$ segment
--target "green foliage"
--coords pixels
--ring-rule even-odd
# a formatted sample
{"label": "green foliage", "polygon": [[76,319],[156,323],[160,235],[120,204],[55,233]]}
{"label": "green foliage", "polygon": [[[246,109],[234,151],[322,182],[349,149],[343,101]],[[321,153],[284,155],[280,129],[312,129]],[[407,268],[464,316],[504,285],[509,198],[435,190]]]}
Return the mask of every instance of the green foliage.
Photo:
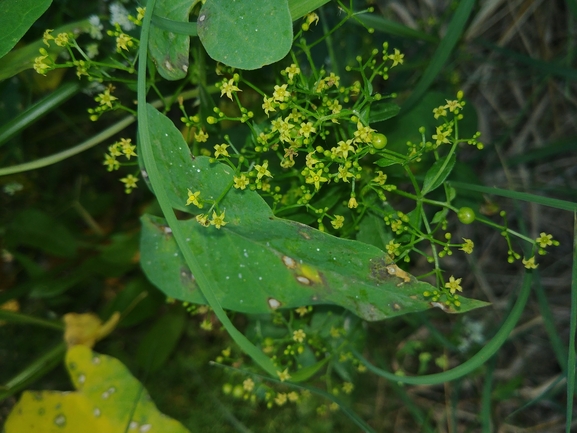
{"label": "green foliage", "polygon": [[205,3],[199,13],[198,24],[198,35],[209,56],[216,60],[230,66],[242,69],[256,69],[280,60],[289,52],[292,44],[292,20],[287,0],[264,0],[256,2],[247,0],[232,2],[225,0],[213,0]]}
{"label": "green foliage", "polygon": [[26,32],[34,23],[49,7],[53,0],[8,0],[0,3],[0,28],[4,29],[0,38],[0,59],[13,48]]}
{"label": "green foliage", "polygon": [[[159,73],[162,77],[168,80],[177,80],[186,77],[189,65],[189,51],[190,37],[186,35],[175,33],[165,30],[153,25],[151,26],[149,48],[151,58],[154,62]],[[194,3],[188,0],[174,1],[165,0],[157,2],[155,13],[164,18],[182,22],[187,21],[189,15]]]}
{"label": "green foliage", "polygon": [[[32,33],[56,27],[4,56],[0,76],[30,88],[29,95],[0,92],[0,102],[6,107],[24,107],[22,114],[0,111],[9,121],[0,127],[1,171],[7,216],[0,216],[2,260],[11,277],[0,281],[0,328],[0,341],[10,341],[14,324],[61,330],[57,317],[69,311],[92,310],[120,322],[118,331],[100,347],[154,382],[169,407],[193,425],[212,426],[215,412],[205,409],[210,399],[235,403],[234,412],[254,416],[263,431],[289,430],[297,418],[315,431],[343,431],[337,409],[364,431],[374,431],[365,421],[375,374],[385,379],[401,400],[387,399],[387,405],[405,405],[423,431],[433,431],[424,409],[399,384],[437,384],[467,376],[485,377],[481,400],[482,427],[489,429],[493,397],[508,398],[520,386],[516,381],[494,396],[496,356],[524,311],[537,268],[556,241],[551,234],[526,235],[523,224],[490,200],[491,194],[575,211],[575,202],[479,185],[471,167],[485,158],[473,106],[456,87],[458,76],[440,74],[456,61],[455,50],[473,11],[473,0],[454,3],[439,23],[432,19],[412,29],[339,1],[313,13],[328,0],[190,1],[148,0],[147,9],[127,4],[125,15],[104,30],[104,14],[57,27],[53,15],[40,18]],[[24,393],[8,421],[7,432],[22,431],[25,422],[37,429],[77,430],[89,423],[95,430],[124,431],[137,424],[146,430],[167,421],[163,431],[185,431],[184,427],[159,414],[139,382],[114,358],[73,347],[66,361],[78,393]],[[489,304],[465,297],[478,270],[475,254],[463,267],[465,254],[472,254],[481,224],[496,230],[504,239],[508,262],[528,268],[518,299],[496,329],[471,332],[442,313],[463,313]],[[11,367],[0,390],[0,400],[14,394],[55,368],[64,354],[64,343],[46,351],[44,341],[30,341],[21,334],[22,359],[36,359],[18,373]],[[573,396],[574,348],[564,351],[543,291],[537,291],[539,306],[560,367],[570,380],[569,393]],[[34,181],[43,183],[36,195],[23,195],[32,179],[19,173],[65,160],[105,141],[108,148],[68,162],[73,169],[42,171]],[[41,15],[40,4],[31,23],[25,15],[0,42],[0,54]],[[510,56],[541,71],[571,78],[571,68],[555,70],[552,63]],[[76,115],[86,96],[61,104],[81,89],[93,99],[87,116]],[[240,431],[245,427],[219,402],[222,414]],[[45,89],[57,90],[34,105],[25,102]],[[208,382],[192,393],[182,377]],[[90,15],[90,6],[78,6],[83,12],[66,11],[76,20]],[[68,148],[46,156],[45,141]],[[522,164],[535,161],[535,154],[504,159]],[[68,185],[70,173],[78,173],[72,200]],[[124,130],[138,118],[138,137]],[[222,368],[206,373],[205,364],[213,360]],[[12,8],[0,20],[12,20],[20,9]],[[457,413],[455,394],[446,412]],[[384,42],[375,30],[395,36]],[[284,407],[268,416],[261,409]],[[110,178],[120,182],[116,190],[106,183]],[[384,431],[386,427],[373,419],[369,424]],[[424,41],[417,49],[405,39]],[[577,301],[572,311],[572,325],[577,319]],[[111,16],[125,7],[112,4]],[[201,39],[190,51],[191,36]],[[113,120],[120,109],[129,116]],[[486,308],[477,317],[491,317]],[[489,300],[496,296],[484,287]]]}
{"label": "green foliage", "polygon": [[[224,308],[247,313],[266,313],[279,308],[294,308],[305,305],[331,303],[347,308],[366,320],[378,320],[431,308],[429,301],[421,295],[424,291],[433,289],[430,285],[420,282],[397,267],[392,259],[380,250],[361,243],[337,238],[299,223],[276,218],[269,207],[256,191],[233,189],[233,171],[224,164],[210,162],[209,158],[192,156],[180,133],[169,119],[150,107],[149,118],[153,152],[172,207],[187,212],[195,212],[196,207],[186,206],[187,190],[200,192],[199,200],[207,204],[216,200],[219,211],[226,214],[227,225],[220,229],[204,227],[194,219],[179,222],[180,230],[201,266],[217,287],[216,297]],[[206,302],[194,278],[188,271],[171,231],[163,219],[144,216],[141,249],[143,269],[152,282],[170,297],[194,303]],[[463,299],[459,310],[448,309],[452,312],[462,312],[485,304]]]}

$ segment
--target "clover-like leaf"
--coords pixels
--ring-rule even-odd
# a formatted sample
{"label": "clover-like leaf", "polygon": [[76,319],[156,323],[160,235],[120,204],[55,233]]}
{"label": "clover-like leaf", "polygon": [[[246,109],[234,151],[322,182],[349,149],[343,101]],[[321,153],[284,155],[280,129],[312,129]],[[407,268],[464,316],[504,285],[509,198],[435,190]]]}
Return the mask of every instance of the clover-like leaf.
{"label": "clover-like leaf", "polygon": [[292,20],[287,0],[208,0],[201,9],[197,22],[198,35],[209,56],[215,60],[230,66],[242,69],[253,70],[280,60],[287,55],[292,45]]}

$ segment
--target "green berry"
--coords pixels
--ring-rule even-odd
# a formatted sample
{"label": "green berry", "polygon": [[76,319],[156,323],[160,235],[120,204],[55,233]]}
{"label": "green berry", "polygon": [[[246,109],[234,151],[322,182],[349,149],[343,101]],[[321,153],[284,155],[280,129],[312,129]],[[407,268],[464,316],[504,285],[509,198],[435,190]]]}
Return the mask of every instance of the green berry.
{"label": "green berry", "polygon": [[379,149],[379,150],[384,148],[387,144],[387,137],[383,134],[379,133],[376,133],[372,134],[372,139],[371,141],[374,148]]}
{"label": "green berry", "polygon": [[470,207],[463,207],[459,209],[457,216],[461,223],[466,224],[470,224],[475,221],[476,218],[475,213]]}

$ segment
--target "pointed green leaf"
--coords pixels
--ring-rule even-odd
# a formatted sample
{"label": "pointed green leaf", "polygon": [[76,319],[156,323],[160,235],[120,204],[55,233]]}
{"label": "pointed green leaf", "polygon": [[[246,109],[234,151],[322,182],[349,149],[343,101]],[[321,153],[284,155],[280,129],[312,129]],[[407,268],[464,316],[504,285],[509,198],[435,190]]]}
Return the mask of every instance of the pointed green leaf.
{"label": "pointed green leaf", "polygon": [[372,104],[370,106],[369,123],[371,124],[380,122],[391,118],[397,115],[400,111],[400,106],[393,102],[387,101],[380,101]]}
{"label": "pointed green leaf", "polygon": [[236,68],[251,70],[276,62],[286,56],[292,45],[292,21],[287,0],[208,0],[203,6],[199,14],[197,23],[198,35],[209,56],[215,60]]}
{"label": "pointed green leaf", "polygon": [[444,158],[436,161],[426,173],[423,185],[422,194],[426,194],[432,191],[441,185],[446,179],[450,174],[455,164],[456,158],[454,152],[448,159]]}
{"label": "pointed green leaf", "polygon": [[[185,77],[188,71],[189,59],[189,50],[190,36],[166,30],[158,26],[152,25],[150,31],[149,50],[151,59],[154,61],[160,75],[167,80],[177,80]],[[179,22],[186,22],[194,2],[187,0],[157,0],[155,8],[155,14],[159,17],[168,19]]]}
{"label": "pointed green leaf", "polygon": [[[398,268],[384,252],[375,247],[354,241],[337,238],[297,222],[276,218],[264,200],[255,191],[231,189],[234,173],[230,167],[219,163],[211,163],[209,158],[192,156],[180,133],[169,119],[150,106],[149,116],[152,145],[159,171],[165,182],[166,193],[174,208],[191,213],[206,212],[210,202],[223,196],[218,204],[219,212],[225,211],[227,225],[219,229],[201,226],[194,218],[178,222],[187,242],[209,278],[216,282],[216,295],[223,308],[248,313],[266,313],[278,308],[288,308],[314,304],[336,304],[348,309],[367,320],[377,320],[431,308],[431,303],[421,294],[432,287]],[[187,267],[175,240],[164,219],[145,215],[142,219],[141,264],[149,279],[170,297],[196,303],[206,303]],[[200,191],[200,200],[205,204],[202,209],[186,205],[187,188],[193,192]],[[479,302],[463,299],[459,313],[484,304]]]}
{"label": "pointed green leaf", "polygon": [[20,433],[24,432],[49,433],[53,432],[72,433],[82,432],[89,433],[124,433],[128,431],[175,433],[187,433],[188,431],[183,425],[159,412],[142,385],[121,362],[114,358],[96,353],[86,346],[78,345],[69,349],[66,355],[66,366],[77,392],[42,391],[38,392],[26,391],[9,416],[4,427],[7,433]]}
{"label": "pointed green leaf", "polygon": [[0,3],[0,28],[3,29],[0,35],[0,58],[10,51],[34,23],[48,8],[53,0],[5,0]]}

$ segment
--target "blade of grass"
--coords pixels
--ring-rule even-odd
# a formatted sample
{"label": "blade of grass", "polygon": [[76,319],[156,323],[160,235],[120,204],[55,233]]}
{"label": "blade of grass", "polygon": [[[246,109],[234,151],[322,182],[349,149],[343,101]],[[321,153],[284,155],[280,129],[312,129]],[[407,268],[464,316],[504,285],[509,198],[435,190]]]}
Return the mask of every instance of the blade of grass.
{"label": "blade of grass", "polygon": [[80,89],[79,83],[66,83],[46,97],[36,103],[5,124],[0,127],[0,145],[5,143],[16,134],[29,126],[77,93]]}
{"label": "blade of grass", "polygon": [[534,290],[543,322],[557,360],[564,374],[567,374],[567,353],[559,336],[559,333],[555,326],[553,315],[549,306],[546,295],[543,289],[541,282],[540,274],[537,268],[535,271],[535,279]]}
{"label": "blade of grass", "polygon": [[31,316],[25,314],[12,312],[0,309],[0,321],[5,321],[13,323],[17,323],[35,325],[58,330],[62,332],[64,329],[64,324],[59,321],[51,321]]}
{"label": "blade of grass", "polygon": [[484,193],[531,202],[563,210],[577,212],[577,203],[547,197],[533,194],[514,191],[493,187],[489,187],[459,182],[449,181],[450,185],[456,188]]}
{"label": "blade of grass", "polygon": [[186,262],[195,278],[202,293],[218,318],[229,334],[240,347],[246,353],[264,370],[272,376],[276,376],[277,370],[271,359],[253,344],[239,331],[235,328],[218,301],[214,293],[213,282],[208,279],[182,233],[175,214],[165,191],[164,184],[159,172],[152,152],[148,118],[149,106],[146,101],[147,50],[150,26],[155,0],[149,0],[147,6],[142,26],[139,53],[138,78],[138,131],[140,150],[148,176],[156,197],[176,241]]}
{"label": "blade of grass", "polygon": [[66,349],[66,345],[63,341],[31,363],[23,370],[6,383],[3,387],[0,387],[0,401],[14,394],[32,383],[39,378],[43,376],[62,362]]}
{"label": "blade of grass", "polygon": [[[118,133],[134,122],[137,119],[133,116],[128,116],[115,124],[87,140],[69,149],[29,162],[3,168],[0,168],[0,176],[23,172],[48,166],[59,162],[89,149],[97,145]],[[198,96],[198,89],[194,89],[181,94],[184,100],[190,99]],[[158,99],[150,104],[156,108],[161,107],[164,103]],[[215,87],[211,86],[210,91],[215,91]]]}
{"label": "blade of grass", "polygon": [[482,392],[480,417],[482,432],[485,433],[492,433],[493,431],[491,420],[491,408],[493,381],[493,375],[496,363],[496,357],[492,357],[488,363],[488,367],[485,376]]}
{"label": "blade of grass", "polygon": [[531,291],[532,273],[527,270],[524,277],[521,289],[516,302],[497,333],[479,352],[459,366],[441,373],[419,376],[399,376],[375,366],[362,356],[357,349],[351,348],[352,353],[356,356],[367,369],[378,375],[395,382],[417,385],[432,385],[454,380],[464,376],[468,374],[488,361],[500,348],[504,343],[520,318],[529,297]]}
{"label": "blade of grass", "polygon": [[577,327],[577,211],[574,214],[574,237],[571,294],[571,307],[570,326],[569,345],[567,367],[567,399],[566,422],[566,433],[570,433],[573,412],[574,408],[573,405],[575,386],[575,377],[576,361],[575,342]]}
{"label": "blade of grass", "polygon": [[371,14],[359,14],[357,16],[358,20],[370,28],[373,28],[378,31],[389,34],[398,36],[409,39],[421,40],[434,43],[439,43],[439,38],[421,31],[413,29],[397,22],[378,16]]}
{"label": "blade of grass", "polygon": [[481,45],[486,48],[490,49],[502,55],[505,59],[520,63],[530,68],[541,72],[547,75],[558,76],[572,81],[577,80],[577,69],[567,67],[552,61],[545,61],[529,57],[512,50],[489,43],[485,41],[480,41]]}
{"label": "blade of grass", "polygon": [[461,37],[466,24],[472,11],[475,1],[473,0],[462,0],[459,4],[448,27],[445,35],[432,57],[432,60],[427,67],[418,83],[409,97],[402,106],[402,111],[409,111],[422,97],[439,73],[449,58],[454,48]]}

